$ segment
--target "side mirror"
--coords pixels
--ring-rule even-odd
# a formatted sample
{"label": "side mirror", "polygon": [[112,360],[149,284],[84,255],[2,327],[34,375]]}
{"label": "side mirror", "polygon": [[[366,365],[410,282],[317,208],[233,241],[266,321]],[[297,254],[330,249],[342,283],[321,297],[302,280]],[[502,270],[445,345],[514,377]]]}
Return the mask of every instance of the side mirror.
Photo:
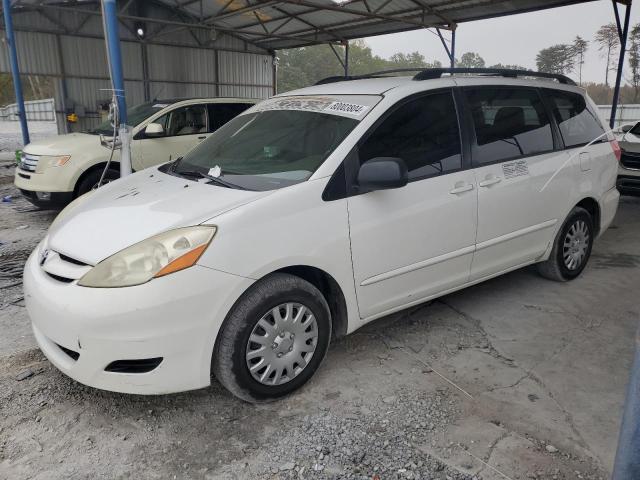
{"label": "side mirror", "polygon": [[378,157],[367,161],[361,165],[358,173],[357,182],[360,189],[371,191],[400,188],[404,186],[408,183],[408,170],[404,161],[400,158],[386,157]]}
{"label": "side mirror", "polygon": [[165,135],[165,131],[163,126],[161,124],[155,123],[149,123],[145,128],[145,136],[150,137],[160,137]]}

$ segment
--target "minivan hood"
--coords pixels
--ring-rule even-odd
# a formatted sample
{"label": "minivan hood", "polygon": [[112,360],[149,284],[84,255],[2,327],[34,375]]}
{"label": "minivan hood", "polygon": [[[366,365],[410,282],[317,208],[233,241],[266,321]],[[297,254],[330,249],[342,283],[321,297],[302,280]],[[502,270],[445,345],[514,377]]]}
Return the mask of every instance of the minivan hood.
{"label": "minivan hood", "polygon": [[24,148],[24,152],[34,155],[72,155],[82,154],[86,155],[87,151],[98,148],[104,148],[108,152],[106,148],[100,145],[100,136],[83,133],[72,133],[70,134],[60,135],[34,141],[30,143]]}
{"label": "minivan hood", "polygon": [[127,247],[164,231],[185,226],[198,225],[223,213],[272,193],[240,190],[202,183],[162,173],[156,168],[151,168],[111,183],[81,197],[68,206],[60,215],[49,230],[47,248],[82,262],[93,265]]}

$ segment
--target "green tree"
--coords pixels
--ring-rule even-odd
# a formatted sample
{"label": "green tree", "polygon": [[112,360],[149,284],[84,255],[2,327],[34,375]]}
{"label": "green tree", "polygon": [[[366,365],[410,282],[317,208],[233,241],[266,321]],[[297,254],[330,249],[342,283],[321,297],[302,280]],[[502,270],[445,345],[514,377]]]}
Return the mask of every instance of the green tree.
{"label": "green tree", "polygon": [[620,44],[617,27],[613,22],[600,27],[595,36],[595,40],[599,47],[602,57],[606,59],[605,83],[608,87],[609,72],[616,68],[614,58],[618,50]]}
{"label": "green tree", "polygon": [[462,55],[459,61],[456,62],[456,66],[466,68],[484,68],[486,64],[484,59],[477,53],[473,52],[467,52]]}
{"label": "green tree", "polygon": [[629,79],[630,83],[634,90],[633,103],[637,103],[640,89],[640,24],[635,24],[631,30],[630,35],[629,58],[629,66],[631,71],[631,75]]}
{"label": "green tree", "polygon": [[[319,45],[278,51],[278,92],[283,92],[311,85],[321,79],[331,76],[339,76],[344,74],[344,69],[329,45]],[[397,53],[386,59],[373,54],[370,47],[369,48],[363,40],[350,42],[349,53],[349,75],[359,75],[379,71],[402,68],[425,68],[442,66],[438,61],[428,62],[423,55],[418,52],[408,53]],[[343,55],[344,49],[336,47],[337,54]]]}
{"label": "green tree", "polygon": [[529,68],[520,65],[514,64],[503,64],[499,63],[488,67],[491,68],[500,69],[521,70],[529,70]]}
{"label": "green tree", "polygon": [[541,50],[536,57],[536,61],[537,67],[540,72],[559,74],[567,74],[574,69],[575,61],[573,50],[571,45],[565,44],[558,44]]}
{"label": "green tree", "polygon": [[573,42],[572,46],[573,54],[575,59],[575,63],[577,64],[579,80],[579,84],[582,85],[582,69],[584,64],[584,60],[586,52],[587,51],[589,42],[585,40],[580,36],[576,36]]}

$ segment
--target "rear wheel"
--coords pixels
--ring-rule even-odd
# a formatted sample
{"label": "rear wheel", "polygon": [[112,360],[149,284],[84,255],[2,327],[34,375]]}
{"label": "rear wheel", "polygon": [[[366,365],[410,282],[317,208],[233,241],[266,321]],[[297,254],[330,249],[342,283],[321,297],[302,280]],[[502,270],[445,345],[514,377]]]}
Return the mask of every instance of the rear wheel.
{"label": "rear wheel", "polygon": [[279,398],[292,392],[304,384],[314,374],[326,353],[331,335],[331,320],[329,308],[321,292],[310,283],[296,276],[278,273],[270,275],[256,283],[240,298],[227,317],[219,333],[213,358],[212,371],[220,382],[232,393],[242,399],[251,402],[262,402]]}
{"label": "rear wheel", "polygon": [[593,220],[589,212],[580,207],[575,207],[570,213],[556,237],[549,259],[537,265],[539,273],[546,278],[558,281],[567,281],[578,277],[585,268],[591,253],[594,237],[594,229]]}
{"label": "rear wheel", "polygon": [[[98,184],[102,175],[103,167],[98,169],[95,169],[87,174],[80,182],[77,189],[77,196],[80,196],[98,187]],[[103,185],[119,178],[120,176],[119,170],[110,167],[104,175]]]}

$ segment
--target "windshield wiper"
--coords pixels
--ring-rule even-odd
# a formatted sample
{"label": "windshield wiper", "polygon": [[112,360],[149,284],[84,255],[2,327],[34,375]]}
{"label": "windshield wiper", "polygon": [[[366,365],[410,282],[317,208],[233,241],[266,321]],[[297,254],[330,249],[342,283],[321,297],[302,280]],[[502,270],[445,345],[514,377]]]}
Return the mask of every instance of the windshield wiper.
{"label": "windshield wiper", "polygon": [[246,188],[221,179],[222,178],[215,177],[199,171],[193,170],[187,170],[185,171],[175,171],[175,173],[179,175],[197,178],[205,178],[212,182],[225,187],[229,188],[245,190],[250,190]]}

